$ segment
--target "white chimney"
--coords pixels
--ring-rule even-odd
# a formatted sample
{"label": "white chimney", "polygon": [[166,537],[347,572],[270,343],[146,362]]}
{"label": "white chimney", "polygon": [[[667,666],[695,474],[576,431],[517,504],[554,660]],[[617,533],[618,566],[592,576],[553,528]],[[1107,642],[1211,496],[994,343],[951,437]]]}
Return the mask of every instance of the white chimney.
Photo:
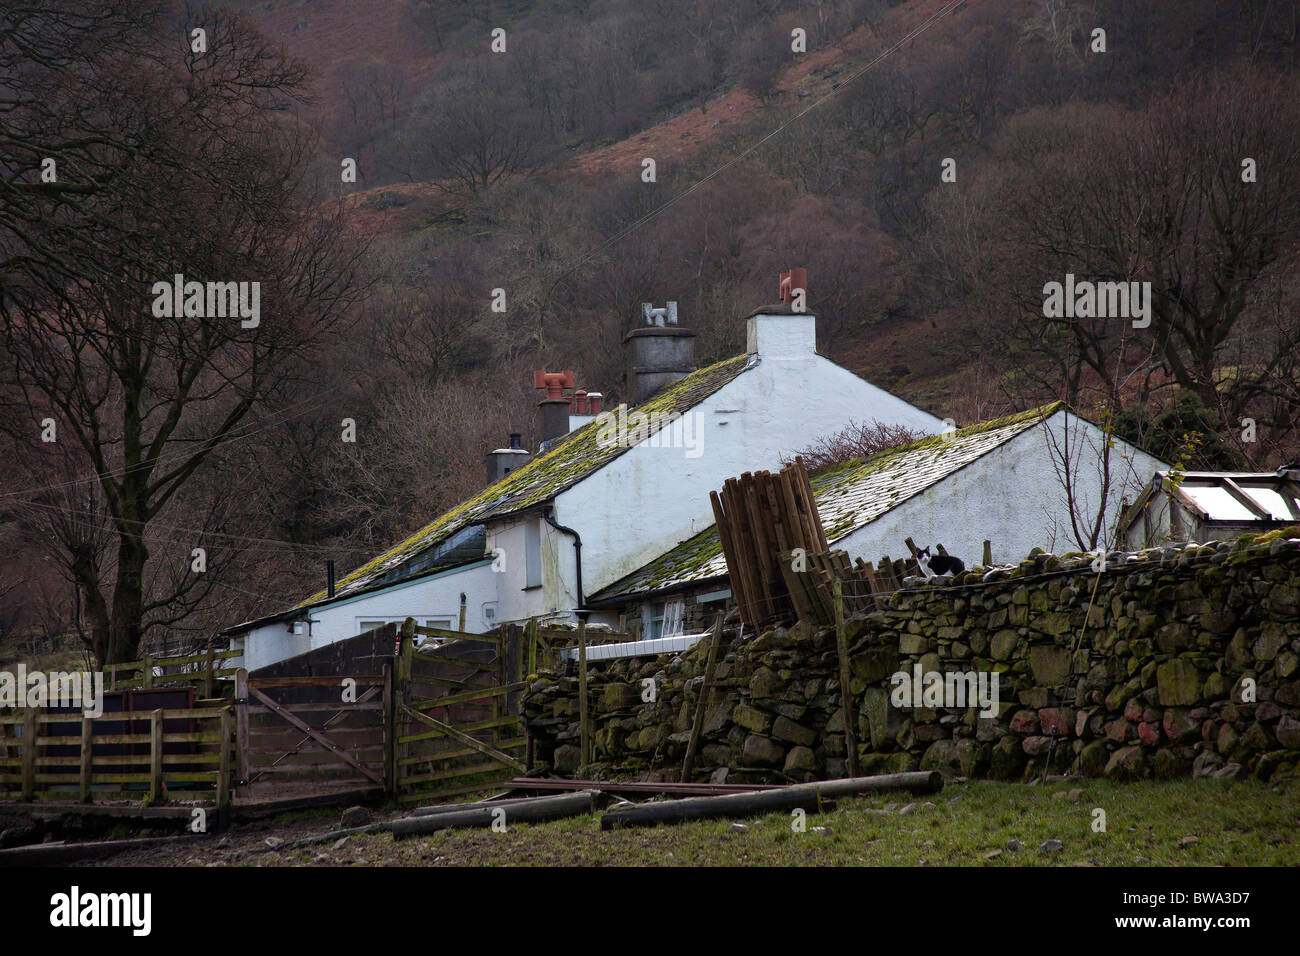
{"label": "white chimney", "polygon": [[747,352],[766,360],[801,360],[816,354],[815,316],[807,308],[807,277],[805,269],[795,268],[781,275],[779,285],[780,303],[758,309],[747,318]]}

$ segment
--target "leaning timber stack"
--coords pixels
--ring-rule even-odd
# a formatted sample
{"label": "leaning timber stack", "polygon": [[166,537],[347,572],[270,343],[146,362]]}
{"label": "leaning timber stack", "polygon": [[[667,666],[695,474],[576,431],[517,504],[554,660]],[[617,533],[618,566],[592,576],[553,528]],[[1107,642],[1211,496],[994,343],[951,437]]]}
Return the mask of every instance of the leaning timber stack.
{"label": "leaning timber stack", "polygon": [[781,555],[799,549],[808,554],[823,554],[829,550],[802,458],[798,458],[775,475],[766,471],[746,473],[725,482],[721,493],[711,492],[710,497],[734,595],[746,627],[756,628],[765,622],[791,618],[796,612],[783,571]]}
{"label": "leaning timber stack", "polygon": [[837,578],[844,582],[843,592],[846,613],[874,610],[878,605],[879,595],[887,595],[897,589],[885,577],[877,574],[871,563],[860,559],[853,561],[845,551],[838,550],[804,555],[802,561],[796,561],[793,553],[783,552],[779,557],[786,586],[799,619],[815,625],[834,624],[833,581]]}

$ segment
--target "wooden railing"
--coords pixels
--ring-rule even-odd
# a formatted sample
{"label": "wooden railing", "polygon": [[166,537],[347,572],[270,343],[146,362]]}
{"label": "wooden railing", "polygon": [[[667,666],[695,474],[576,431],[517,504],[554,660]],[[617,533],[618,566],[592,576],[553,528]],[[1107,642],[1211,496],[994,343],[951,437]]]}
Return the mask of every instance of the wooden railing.
{"label": "wooden railing", "polygon": [[235,722],[233,706],[109,713],[87,718],[78,711],[54,712],[28,708],[0,715],[0,798],[28,801],[77,799],[88,803],[94,798],[163,800],[168,791],[184,792],[186,799],[214,800],[220,810],[230,805],[235,755]]}
{"label": "wooden railing", "polygon": [[[202,653],[175,657],[156,657],[148,655],[136,661],[104,665],[106,689],[115,690],[158,687],[181,684],[196,684],[201,697],[211,698],[218,695],[221,680],[233,681],[237,671],[236,667],[221,667],[218,662],[242,656],[241,650],[217,651],[211,648]],[[184,668],[177,673],[164,673],[169,668]],[[164,674],[154,674],[156,668],[163,668]]]}

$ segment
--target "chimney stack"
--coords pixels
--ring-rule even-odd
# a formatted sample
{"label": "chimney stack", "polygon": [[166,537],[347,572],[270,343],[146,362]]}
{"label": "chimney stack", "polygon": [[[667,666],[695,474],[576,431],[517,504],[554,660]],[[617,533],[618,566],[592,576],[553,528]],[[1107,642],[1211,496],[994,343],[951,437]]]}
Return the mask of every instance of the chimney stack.
{"label": "chimney stack", "polygon": [[625,379],[631,402],[637,404],[644,402],[662,388],[695,370],[695,332],[678,325],[677,302],[669,301],[664,308],[654,308],[651,303],[642,303],[643,324],[625,335],[626,364]]}
{"label": "chimney stack", "polygon": [[496,449],[488,453],[485,457],[485,468],[487,484],[492,484],[504,477],[521,466],[529,460],[531,454],[521,447],[521,434],[512,432],[509,437],[509,447]]}
{"label": "chimney stack", "polygon": [[542,445],[569,432],[569,412],[570,400],[562,396],[564,388],[572,389],[574,385],[574,374],[570,369],[556,374],[539,370],[534,373],[534,384],[537,389],[546,389],[546,397],[538,403],[542,413]]}
{"label": "chimney stack", "polygon": [[765,360],[802,360],[816,354],[815,316],[807,307],[807,270],[802,268],[795,268],[780,274],[779,281],[780,302],[757,310],[747,318],[747,353]]}

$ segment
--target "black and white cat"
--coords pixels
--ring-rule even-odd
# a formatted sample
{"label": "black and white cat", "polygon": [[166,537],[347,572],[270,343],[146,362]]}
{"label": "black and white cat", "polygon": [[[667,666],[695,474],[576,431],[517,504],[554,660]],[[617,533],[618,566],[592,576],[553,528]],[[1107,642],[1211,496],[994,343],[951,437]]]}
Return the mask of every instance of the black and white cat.
{"label": "black and white cat", "polygon": [[965,570],[965,563],[960,559],[954,556],[940,554],[932,556],[929,547],[918,549],[917,556],[918,564],[927,577],[932,577],[936,575],[955,574]]}

